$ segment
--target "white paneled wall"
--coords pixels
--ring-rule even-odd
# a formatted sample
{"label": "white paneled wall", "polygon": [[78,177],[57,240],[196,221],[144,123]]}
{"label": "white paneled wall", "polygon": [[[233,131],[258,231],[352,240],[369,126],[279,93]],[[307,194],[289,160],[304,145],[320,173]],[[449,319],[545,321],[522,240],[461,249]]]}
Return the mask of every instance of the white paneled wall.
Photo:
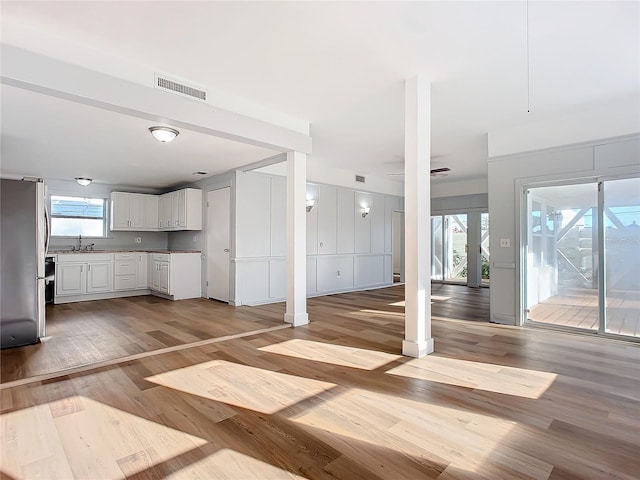
{"label": "white paneled wall", "polygon": [[338,188],[337,193],[337,215],[336,219],[337,229],[337,254],[354,253],[355,225],[355,191],[344,188]]}
{"label": "white paneled wall", "polygon": [[[360,192],[347,188],[328,185],[307,184],[307,199],[315,199],[315,205],[307,215],[307,294],[311,296],[388,285],[392,284],[392,221],[393,211],[403,211],[402,197]],[[236,265],[236,293],[235,304],[257,304],[283,300],[286,295],[286,182],[283,177],[251,172],[238,172],[236,178],[236,249],[233,261]],[[370,207],[369,215],[362,218],[362,206]]]}

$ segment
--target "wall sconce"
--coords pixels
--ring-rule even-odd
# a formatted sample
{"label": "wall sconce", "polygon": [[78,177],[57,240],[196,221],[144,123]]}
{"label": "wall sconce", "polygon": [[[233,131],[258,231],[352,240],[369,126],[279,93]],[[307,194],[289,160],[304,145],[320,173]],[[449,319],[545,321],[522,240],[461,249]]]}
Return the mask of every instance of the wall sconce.
{"label": "wall sconce", "polygon": [[306,202],[306,212],[309,213],[313,208],[315,204],[315,199],[307,199]]}
{"label": "wall sconce", "polygon": [[368,206],[363,206],[362,209],[362,218],[364,218],[368,215],[370,211],[370,207]]}

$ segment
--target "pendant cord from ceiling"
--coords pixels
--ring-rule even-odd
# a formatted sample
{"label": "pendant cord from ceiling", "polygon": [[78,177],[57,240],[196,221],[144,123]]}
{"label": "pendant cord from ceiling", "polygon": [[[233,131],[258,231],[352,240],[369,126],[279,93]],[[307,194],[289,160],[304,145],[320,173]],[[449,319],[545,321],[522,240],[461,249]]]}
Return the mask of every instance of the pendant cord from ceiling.
{"label": "pendant cord from ceiling", "polygon": [[529,0],[526,0],[526,53],[527,75],[527,113],[530,113],[530,60],[529,56],[530,52],[529,41]]}

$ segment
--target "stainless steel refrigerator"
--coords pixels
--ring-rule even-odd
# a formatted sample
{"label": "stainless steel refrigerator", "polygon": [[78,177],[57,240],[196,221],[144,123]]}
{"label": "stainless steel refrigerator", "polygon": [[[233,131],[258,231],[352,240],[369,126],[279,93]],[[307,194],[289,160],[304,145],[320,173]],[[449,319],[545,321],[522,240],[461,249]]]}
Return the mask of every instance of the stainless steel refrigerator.
{"label": "stainless steel refrigerator", "polygon": [[0,179],[0,188],[0,337],[2,349],[32,344],[45,335],[45,255],[48,242],[48,223],[45,217],[44,184],[40,181]]}

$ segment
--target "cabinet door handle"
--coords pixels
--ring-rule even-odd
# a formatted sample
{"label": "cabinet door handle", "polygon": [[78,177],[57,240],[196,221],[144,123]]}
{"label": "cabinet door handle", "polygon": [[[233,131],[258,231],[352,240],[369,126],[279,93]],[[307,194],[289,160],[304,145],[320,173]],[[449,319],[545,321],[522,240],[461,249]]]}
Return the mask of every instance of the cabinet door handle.
{"label": "cabinet door handle", "polygon": [[91,265],[89,263],[88,265],[88,269],[86,270],[90,271],[90,269]]}
{"label": "cabinet door handle", "polygon": [[80,268],[81,266],[80,271],[81,274],[83,271],[83,267],[81,264]]}

